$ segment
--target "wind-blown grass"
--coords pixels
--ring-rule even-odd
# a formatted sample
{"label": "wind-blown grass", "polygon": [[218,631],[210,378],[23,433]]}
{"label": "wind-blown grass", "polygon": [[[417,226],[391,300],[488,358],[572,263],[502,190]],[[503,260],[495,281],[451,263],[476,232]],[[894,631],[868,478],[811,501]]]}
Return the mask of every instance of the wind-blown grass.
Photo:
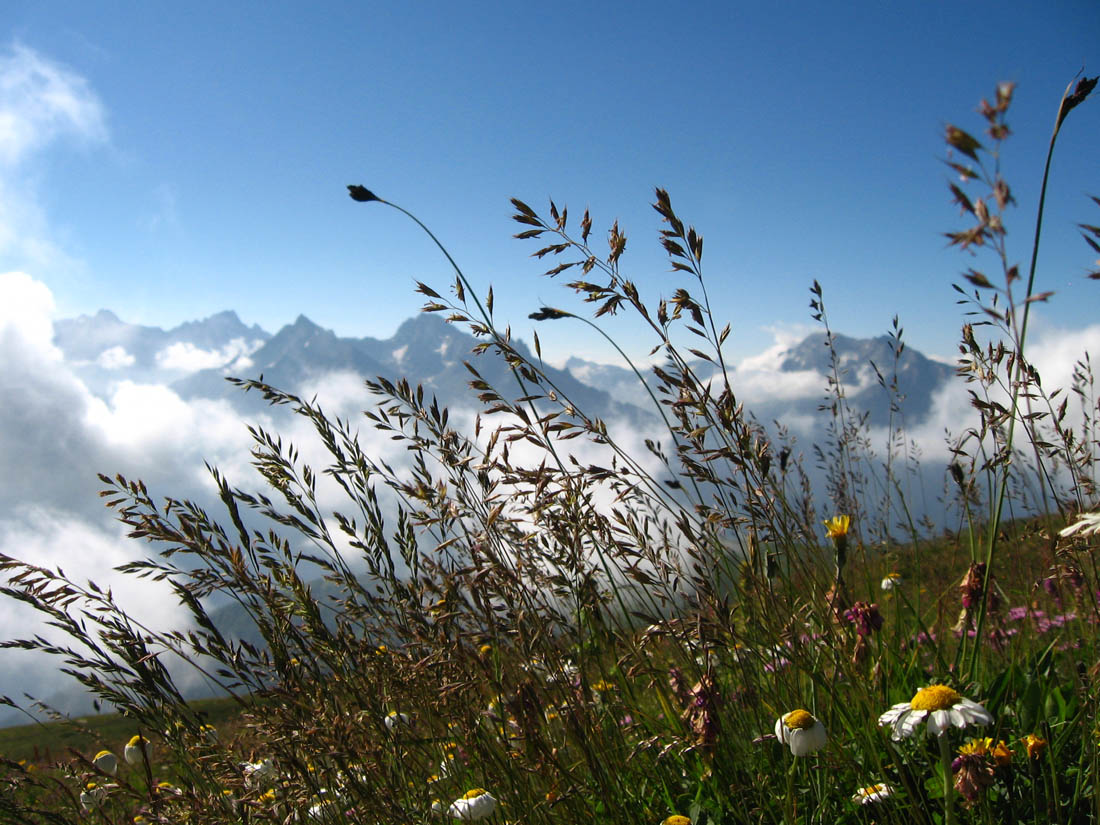
{"label": "wind-blown grass", "polygon": [[[515,385],[491,386],[470,360],[471,385],[483,408],[472,433],[460,432],[424,389],[382,379],[367,384],[381,401],[365,420],[410,449],[413,466],[404,473],[362,452],[354,423],[328,417],[316,404],[255,380],[237,382],[308,419],[329,456],[324,467],[309,466],[275,434],[254,429],[254,464],[263,488],[249,491],[212,470],[224,512],[218,519],[194,502],[155,498],[140,481],[102,476],[107,505],[156,555],[121,568],[129,574],[168,582],[195,619],[191,630],[163,632],[136,624],[109,592],[5,556],[6,595],[34,606],[69,642],[32,638],[7,644],[57,654],[66,671],[125,713],[134,741],[43,767],[6,761],[0,779],[0,810],[14,822],[361,822],[483,818],[515,823],[892,822],[1067,822],[1095,815],[1098,604],[1094,521],[1063,529],[1096,504],[1096,409],[1086,357],[1075,388],[1081,428],[1071,430],[1066,394],[1043,388],[1026,354],[1026,312],[1042,292],[1016,297],[1018,274],[1005,253],[1003,212],[1013,203],[996,161],[1013,87],[1004,83],[982,108],[991,149],[955,125],[947,128],[953,195],[973,224],[948,236],[960,247],[993,250],[1003,285],[972,267],[960,292],[977,317],[963,329],[959,370],[971,383],[979,422],[959,439],[949,481],[968,530],[946,538],[929,536],[906,506],[901,406],[882,461],[867,451],[866,419],[848,405],[838,358],[829,382],[828,439],[814,454],[827,470],[827,503],[816,502],[798,453],[744,411],[722,349],[729,329],[716,318],[704,284],[702,235],[679,218],[666,191],[655,193],[663,246],[686,285],[652,303],[621,270],[627,236],[612,225],[606,254],[589,246],[593,223],[587,211],[575,228],[552,201],[547,217],[514,200],[522,240],[535,240],[601,317],[629,310],[646,321],[665,363],[644,374],[665,433],[640,456],[626,450],[611,426],[579,409],[542,367],[540,342],[529,359],[495,319],[492,288],[482,297],[457,265],[449,296],[421,283],[426,307],[479,336],[478,355],[506,359]],[[177,690],[166,662],[184,658],[235,699],[235,725],[216,733]],[[225,637],[206,612],[212,594],[233,599],[257,626],[263,646]],[[810,307],[833,346],[823,287],[814,282]],[[1096,83],[1084,80],[1063,99],[1057,127]],[[546,305],[531,317],[553,323],[594,322]],[[340,489],[347,506],[333,514],[320,505],[322,484]],[[398,207],[354,185],[350,196],[370,208]],[[340,595],[317,600],[308,581],[318,574]],[[581,461],[571,447],[583,441],[600,447],[604,458]],[[1006,520],[1005,501],[1016,501],[1035,517]],[[699,358],[715,367],[706,381],[696,371]],[[885,393],[897,391],[888,369],[880,374]],[[540,456],[534,464],[518,460],[519,446]],[[1100,229],[1083,225],[1093,248]]]}

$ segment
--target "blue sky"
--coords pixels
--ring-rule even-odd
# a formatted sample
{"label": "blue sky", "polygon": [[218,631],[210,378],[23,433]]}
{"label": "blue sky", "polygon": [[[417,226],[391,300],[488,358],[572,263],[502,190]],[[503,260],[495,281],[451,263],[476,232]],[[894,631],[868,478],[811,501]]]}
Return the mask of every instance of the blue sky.
{"label": "blue sky", "polygon": [[[749,355],[771,344],[773,328],[808,329],[808,285],[821,281],[835,330],[857,335],[879,335],[897,312],[913,347],[950,357],[963,316],[949,287],[963,267],[995,264],[947,249],[942,233],[965,225],[947,192],[942,136],[946,122],[980,132],[975,106],[1004,79],[1018,83],[1003,167],[1020,205],[1008,222],[1013,258],[1026,262],[1042,163],[1061,92],[1079,70],[1100,74],[1100,5],[1090,0],[1049,3],[863,3],[554,4],[350,3],[42,3],[13,0],[0,11],[0,114],[0,271],[21,268],[50,287],[59,317],[110,308],[128,321],[169,326],[228,308],[272,331],[302,313],[344,335],[386,337],[422,304],[411,283],[419,278],[443,290],[451,279],[445,259],[397,212],[348,200],[344,184],[361,183],[418,214],[441,238],[475,284],[494,287],[499,318],[529,339],[527,314],[543,302],[574,307],[560,283],[541,278],[533,246],[514,240],[508,198],[518,196],[542,212],[550,196],[577,216],[590,207],[597,237],[617,218],[630,237],[622,269],[653,300],[680,285],[655,242],[660,220],[650,208],[654,185],[667,188],[680,215],[706,236],[704,266],[716,315],[732,324],[732,354]],[[1100,221],[1088,194],[1100,194],[1100,100],[1090,100],[1066,122],[1055,161],[1038,286],[1058,293],[1040,315],[1045,324],[1075,327],[1094,322],[1098,285],[1083,278],[1094,259],[1074,224]],[[539,330],[547,357],[607,357],[605,346],[575,326],[544,326]],[[609,327],[637,354],[652,344],[628,318]],[[13,143],[19,118],[29,119],[23,141]]]}

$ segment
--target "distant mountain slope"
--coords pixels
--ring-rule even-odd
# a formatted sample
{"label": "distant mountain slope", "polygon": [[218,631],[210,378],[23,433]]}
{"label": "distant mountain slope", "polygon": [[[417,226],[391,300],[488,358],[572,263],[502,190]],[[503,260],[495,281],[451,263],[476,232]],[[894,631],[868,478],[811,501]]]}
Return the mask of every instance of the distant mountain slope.
{"label": "distant mountain slope", "polygon": [[126,323],[109,310],[101,310],[92,316],[86,315],[54,321],[54,344],[61,350],[69,364],[95,393],[105,394],[113,382],[120,380],[166,384],[189,372],[213,365],[239,362],[271,336],[257,325],[246,326],[233,311],[223,311],[202,320],[186,322],[166,331],[160,328]]}
{"label": "distant mountain slope", "polygon": [[[760,421],[766,422],[795,415],[815,417],[825,398],[832,367],[824,333],[814,333],[781,353],[766,369],[771,372],[773,397],[768,397],[767,381],[761,381],[760,372],[729,367],[729,377],[734,393]],[[834,341],[845,398],[853,410],[867,413],[872,426],[887,426],[890,413],[890,396],[880,383],[874,371],[876,366],[888,386],[893,379],[894,365],[893,345],[888,335],[866,340],[835,334]],[[919,422],[930,412],[934,395],[954,375],[954,369],[906,347],[897,362],[897,391],[902,412],[909,423]],[[572,356],[564,367],[579,380],[605,389],[616,398],[645,408],[652,405],[652,400],[634,372],[624,367],[594,363]],[[820,388],[795,394],[780,392],[784,374],[793,375],[797,373],[808,373],[811,377],[802,384]],[[719,371],[713,364],[699,360],[689,363],[701,382],[715,379]],[[651,389],[656,387],[654,376],[645,368],[640,369]]]}
{"label": "distant mountain slope", "polygon": [[[462,362],[471,362],[487,382],[509,397],[521,394],[507,364],[491,350],[480,356],[472,353],[479,340],[433,314],[421,314],[402,323],[392,338],[382,340],[371,338],[341,338],[300,315],[293,325],[284,327],[251,355],[248,370],[233,372],[225,367],[204,370],[177,381],[172,386],[184,397],[225,398],[246,408],[260,402],[257,394],[245,394],[225,380],[228,374],[250,379],[262,376],[266,383],[289,392],[298,392],[312,380],[333,372],[352,372],[370,380],[380,376],[395,381],[403,378],[435,395],[443,405],[463,408],[479,404],[469,386],[472,376]],[[547,366],[545,370],[558,387],[560,393],[591,415],[632,420],[649,415],[630,405],[621,403],[607,393],[579,381],[568,372]],[[514,342],[518,351],[531,356],[523,342]]]}
{"label": "distant mountain slope", "polygon": [[[894,376],[894,346],[890,338],[885,335],[870,339],[858,339],[834,333],[833,344],[839,358],[840,379],[846,390],[846,399],[853,408],[870,414],[870,423],[874,426],[884,426],[888,423],[890,398],[879,383],[874,371],[876,367],[889,386]],[[916,350],[906,347],[896,361],[897,390],[903,412],[909,421],[920,421],[930,411],[934,393],[955,373],[951,366],[931,360]],[[812,371],[828,377],[832,369],[825,333],[814,333],[786,352],[779,368],[786,372]]]}
{"label": "distant mountain slope", "polygon": [[[166,330],[126,323],[105,309],[93,315],[55,321],[55,343],[93,391],[104,396],[118,380],[170,384],[182,397],[227,399],[241,410],[257,410],[265,404],[257,393],[246,394],[229,384],[225,377],[258,378],[289,392],[299,392],[328,373],[349,372],[370,380],[380,376],[422,385],[448,406],[472,406],[477,403],[468,385],[471,377],[462,362],[471,361],[489,383],[508,396],[520,394],[506,364],[491,352],[479,357],[471,353],[478,340],[435,314],[421,314],[405,321],[390,339],[340,337],[302,315],[273,335],[255,325],[247,327],[231,310]],[[824,333],[814,333],[776,356],[764,375],[730,367],[730,379],[736,395],[760,421],[815,417],[825,398],[831,366]],[[644,422],[653,415],[652,400],[632,370],[571,357],[562,370],[545,367],[561,394],[590,415]],[[853,409],[868,413],[871,426],[884,426],[890,418],[890,398],[873,373],[872,362],[889,382],[895,365],[890,338],[857,339],[837,334],[834,339],[847,400]],[[898,391],[907,422],[917,423],[929,413],[934,395],[952,375],[953,369],[907,347],[897,362]],[[714,376],[714,366],[699,360],[692,363],[702,381]],[[785,376],[801,379],[799,392],[779,392],[781,385],[792,386]],[[522,341],[515,344],[522,353],[530,355]],[[643,374],[653,387],[652,374],[643,367]]]}

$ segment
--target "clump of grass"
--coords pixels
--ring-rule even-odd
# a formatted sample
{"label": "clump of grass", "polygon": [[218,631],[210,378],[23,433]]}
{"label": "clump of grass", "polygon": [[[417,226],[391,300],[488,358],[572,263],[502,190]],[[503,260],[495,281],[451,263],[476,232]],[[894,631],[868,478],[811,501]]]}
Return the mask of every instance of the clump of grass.
{"label": "clump of grass", "polygon": [[[791,441],[756,422],[740,403],[722,348],[730,329],[716,318],[705,287],[702,235],[679,218],[665,190],[655,192],[661,243],[686,284],[649,301],[622,270],[627,234],[614,223],[605,253],[590,246],[593,222],[587,211],[577,225],[551,201],[548,216],[513,200],[521,240],[534,240],[600,317],[634,311],[648,326],[664,362],[647,373],[633,363],[664,429],[641,456],[628,452],[611,425],[586,413],[542,365],[540,342],[532,359],[495,319],[492,288],[482,296],[457,265],[448,296],[422,283],[426,307],[478,336],[476,356],[505,359],[511,384],[492,386],[471,359],[471,385],[482,407],[472,432],[463,432],[423,388],[381,378],[367,384],[380,401],[365,420],[410,450],[411,467],[402,472],[362,450],[354,422],[332,418],[313,402],[252,379],[236,383],[309,420],[328,455],[324,467],[311,466],[275,434],[254,428],[253,460],[263,488],[246,490],[212,469],[224,513],[217,518],[195,502],[155,498],[140,481],[102,476],[107,505],[156,554],[120,569],[135,576],[168,582],[194,619],[190,630],[160,631],[137,624],[108,591],[11,558],[0,558],[7,595],[31,605],[71,640],[63,645],[38,637],[6,644],[55,654],[69,673],[122,712],[138,739],[106,756],[90,752],[48,765],[6,760],[0,770],[0,810],[16,822],[317,822],[471,819],[532,823],[939,822],[1076,822],[1093,814],[1097,772],[1095,626],[1100,620],[1093,520],[1058,533],[1068,518],[1095,506],[1095,405],[1087,356],[1072,390],[1084,407],[1082,430],[1069,429],[1065,402],[1044,390],[1026,355],[1027,309],[1042,293],[1013,294],[1018,277],[1003,244],[1010,193],[996,161],[1013,89],[1004,83],[982,108],[992,149],[954,125],[946,129],[952,170],[988,194],[950,190],[975,225],[950,236],[961,247],[992,249],[1003,268],[1003,287],[973,268],[960,292],[982,318],[963,329],[960,369],[973,384],[980,423],[960,437],[950,477],[967,529],[955,537],[932,537],[914,518],[904,489],[914,457],[905,451],[902,406],[893,402],[885,459],[875,458],[865,417],[847,402],[822,287],[814,282],[810,303],[833,354],[827,441],[813,455],[827,470],[827,501],[818,502]],[[180,695],[167,663],[175,657],[198,669],[236,703],[236,724],[214,736],[200,711]],[[225,636],[206,611],[213,595],[234,600],[256,626],[262,645]],[[545,322],[596,324],[572,312],[544,305],[531,316]],[[1063,98],[1057,128],[1096,82],[1085,80]],[[897,403],[897,364],[876,366],[884,391]],[[411,212],[353,185],[355,201]],[[321,504],[326,488],[339,490],[347,505],[333,514]],[[1005,502],[1027,506],[1038,516],[1007,520]],[[897,318],[890,332],[896,360],[904,348]],[[599,458],[579,458],[579,442],[599,450]],[[520,460],[519,447],[538,451],[535,463]]]}

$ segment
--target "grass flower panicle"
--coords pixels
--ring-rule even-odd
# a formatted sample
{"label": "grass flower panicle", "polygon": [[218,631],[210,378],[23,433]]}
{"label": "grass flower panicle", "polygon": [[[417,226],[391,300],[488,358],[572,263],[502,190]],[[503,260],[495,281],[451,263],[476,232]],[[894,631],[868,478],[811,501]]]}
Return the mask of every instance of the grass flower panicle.
{"label": "grass flower panicle", "polygon": [[941,735],[951,726],[962,728],[970,724],[987,725],[992,723],[993,718],[983,706],[964,697],[947,685],[935,684],[918,691],[910,701],[896,704],[880,716],[878,721],[880,726],[892,727],[891,737],[895,742],[910,737],[926,718],[929,734]]}
{"label": "grass flower panicle", "polygon": [[796,709],[777,719],[775,726],[775,736],[781,743],[789,745],[792,755],[798,757],[803,757],[823,747],[828,739],[824,724],[804,709]]}

